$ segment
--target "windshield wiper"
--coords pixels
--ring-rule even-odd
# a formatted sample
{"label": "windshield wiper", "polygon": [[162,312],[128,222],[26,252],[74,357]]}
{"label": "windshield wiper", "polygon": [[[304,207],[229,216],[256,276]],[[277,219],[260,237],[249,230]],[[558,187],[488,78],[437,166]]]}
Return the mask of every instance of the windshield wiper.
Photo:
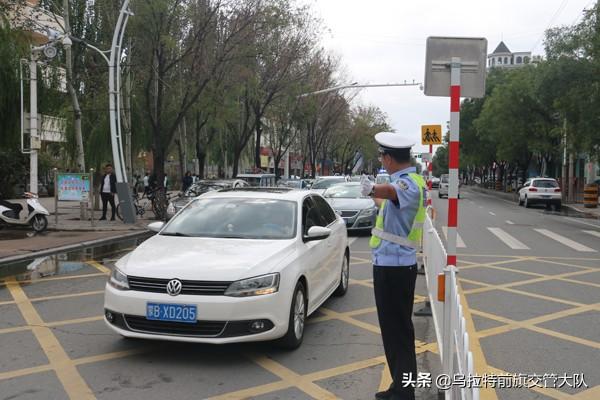
{"label": "windshield wiper", "polygon": [[189,237],[190,235],[179,232],[162,232],[161,235],[170,236],[174,236]]}

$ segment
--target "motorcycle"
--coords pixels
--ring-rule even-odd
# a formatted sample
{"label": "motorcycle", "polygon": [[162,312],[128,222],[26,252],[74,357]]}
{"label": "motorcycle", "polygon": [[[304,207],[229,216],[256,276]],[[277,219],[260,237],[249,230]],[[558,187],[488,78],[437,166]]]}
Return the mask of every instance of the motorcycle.
{"label": "motorcycle", "polygon": [[25,219],[21,218],[20,214],[23,209],[22,205],[18,203],[13,203],[0,199],[0,226],[5,225],[31,226],[35,232],[42,232],[47,229],[48,222],[47,218],[50,214],[40,203],[36,194],[27,192],[24,195],[29,213]]}

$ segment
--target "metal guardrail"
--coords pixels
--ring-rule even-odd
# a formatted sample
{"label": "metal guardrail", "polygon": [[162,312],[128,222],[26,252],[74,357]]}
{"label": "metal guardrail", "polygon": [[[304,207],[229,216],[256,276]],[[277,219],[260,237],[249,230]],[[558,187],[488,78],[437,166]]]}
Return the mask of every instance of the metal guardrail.
{"label": "metal guardrail", "polygon": [[457,270],[455,266],[446,266],[446,251],[439,235],[434,226],[432,217],[434,213],[432,208],[428,208],[428,214],[424,223],[422,247],[425,273],[438,346],[442,362],[441,374],[446,375],[451,383],[445,393],[445,400],[479,400],[479,389],[469,381],[475,377],[473,358],[472,353],[469,349],[469,336],[466,330],[466,322],[464,317],[456,280]]}

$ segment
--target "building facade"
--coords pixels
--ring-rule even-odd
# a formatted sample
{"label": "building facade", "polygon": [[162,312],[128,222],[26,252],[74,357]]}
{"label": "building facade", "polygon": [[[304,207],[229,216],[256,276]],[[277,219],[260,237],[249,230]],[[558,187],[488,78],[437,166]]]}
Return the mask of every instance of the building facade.
{"label": "building facade", "polygon": [[504,42],[502,40],[500,43],[492,53],[487,56],[488,61],[487,68],[518,68],[538,61],[542,58],[539,56],[532,56],[531,52],[526,51],[524,52],[511,52]]}

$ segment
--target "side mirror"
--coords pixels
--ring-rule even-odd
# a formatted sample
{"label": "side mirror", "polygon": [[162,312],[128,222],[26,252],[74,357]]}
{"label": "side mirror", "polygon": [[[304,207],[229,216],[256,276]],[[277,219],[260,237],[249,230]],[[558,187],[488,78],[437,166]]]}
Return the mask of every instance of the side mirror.
{"label": "side mirror", "polygon": [[155,232],[159,232],[163,227],[165,222],[159,221],[148,224],[147,226],[149,230]]}
{"label": "side mirror", "polygon": [[328,228],[319,226],[314,226],[310,228],[309,229],[307,233],[308,234],[303,237],[304,242],[306,242],[327,239],[325,238],[329,237],[332,231]]}

